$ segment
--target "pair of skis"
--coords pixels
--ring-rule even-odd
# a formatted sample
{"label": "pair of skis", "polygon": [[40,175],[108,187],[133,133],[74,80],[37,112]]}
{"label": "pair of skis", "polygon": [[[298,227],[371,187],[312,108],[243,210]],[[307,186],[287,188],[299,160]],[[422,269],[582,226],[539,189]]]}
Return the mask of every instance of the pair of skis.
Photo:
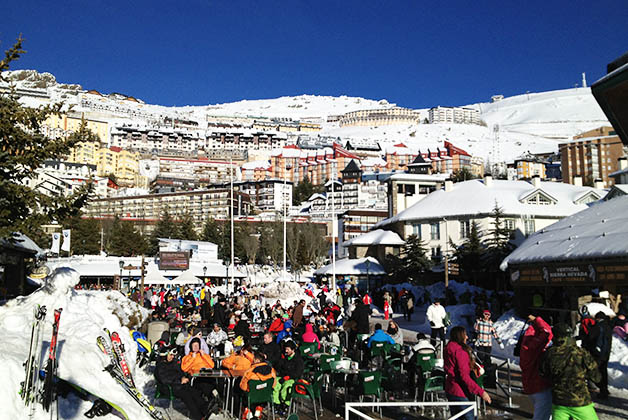
{"label": "pair of skis", "polygon": [[45,369],[45,373],[43,385],[40,384],[40,370],[41,336],[42,323],[46,315],[46,306],[37,306],[34,315],[35,318],[32,327],[29,355],[25,363],[26,371],[26,376],[20,391],[21,396],[24,401],[26,406],[30,406],[29,417],[34,416],[35,404],[36,400],[40,400],[44,409],[48,412],[52,403],[57,398],[56,391],[56,385],[52,378],[56,375],[58,364],[56,354],[60,317],[62,309],[55,309],[54,314],[53,328],[48,355],[48,360]]}
{"label": "pair of skis", "polygon": [[31,416],[34,409],[34,403],[39,390],[38,385],[38,373],[41,354],[41,336],[42,322],[45,318],[46,314],[46,307],[38,305],[35,309],[34,314],[34,320],[32,324],[30,344],[28,358],[24,364],[26,371],[26,375],[25,379],[21,384],[20,394],[26,406],[31,406]]}
{"label": "pair of skis", "polygon": [[101,336],[97,337],[97,345],[109,359],[109,364],[104,368],[124,389],[131,396],[156,420],[165,420],[163,414],[159,411],[150,403],[149,399],[140,392],[135,385],[132,375],[130,371],[124,351],[124,347],[117,332],[110,333],[106,328],[107,337]]}

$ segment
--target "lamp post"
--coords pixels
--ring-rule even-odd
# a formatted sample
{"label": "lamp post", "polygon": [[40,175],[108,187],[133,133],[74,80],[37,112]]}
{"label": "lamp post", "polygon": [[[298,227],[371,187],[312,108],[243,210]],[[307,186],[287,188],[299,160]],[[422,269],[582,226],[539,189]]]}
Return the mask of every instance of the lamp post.
{"label": "lamp post", "polygon": [[283,279],[285,280],[287,276],[287,257],[286,259],[287,251],[287,214],[288,210],[287,195],[287,173],[292,167],[285,160],[284,171],[284,177],[283,200],[283,208],[284,212],[283,223]]}
{"label": "lamp post", "polygon": [[205,266],[203,266],[203,283],[206,283],[206,277],[207,267]]}
{"label": "lamp post", "polygon": [[123,268],[125,264],[123,260],[120,260],[119,263],[120,272],[119,281],[120,282],[119,287],[121,291],[123,289],[123,285],[122,274]]}
{"label": "lamp post", "polygon": [[[230,264],[233,266],[231,274],[231,285],[234,286],[234,240],[234,221],[233,204],[234,200],[233,195],[233,168],[232,155],[230,158],[230,211],[231,215],[230,222],[230,237],[231,259]],[[229,296],[229,285],[227,285],[227,293]]]}
{"label": "lamp post", "polygon": [[366,264],[367,276],[367,294],[369,293],[370,287],[370,275],[369,273],[371,261],[367,258],[365,264]]}
{"label": "lamp post", "polygon": [[335,193],[336,171],[336,163],[335,158],[332,164],[331,194],[331,225],[332,231],[332,290],[335,297],[337,293],[336,286],[336,227],[335,204]]}

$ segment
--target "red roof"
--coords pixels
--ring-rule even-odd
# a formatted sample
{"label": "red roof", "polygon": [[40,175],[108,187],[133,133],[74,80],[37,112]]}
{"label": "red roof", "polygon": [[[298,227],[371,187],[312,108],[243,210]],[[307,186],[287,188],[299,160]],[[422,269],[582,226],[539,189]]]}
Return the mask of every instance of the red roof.
{"label": "red roof", "polygon": [[447,149],[449,156],[458,155],[462,155],[469,156],[470,158],[471,155],[462,149],[455,146],[446,140],[444,143],[444,147]]}
{"label": "red roof", "polygon": [[118,153],[122,151],[123,149],[121,147],[115,146],[111,146],[110,149],[112,151]]}

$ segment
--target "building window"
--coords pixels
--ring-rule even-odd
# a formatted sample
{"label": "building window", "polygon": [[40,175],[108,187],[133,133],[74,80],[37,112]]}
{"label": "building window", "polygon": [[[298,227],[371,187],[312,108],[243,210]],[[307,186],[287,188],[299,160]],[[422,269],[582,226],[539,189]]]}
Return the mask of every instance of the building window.
{"label": "building window", "polygon": [[432,260],[436,263],[438,263],[440,262],[442,258],[441,247],[439,246],[437,247],[435,247],[431,248],[431,256]]}
{"label": "building window", "polygon": [[468,237],[470,233],[470,221],[460,221],[460,238],[468,238]]}
{"label": "building window", "polygon": [[440,226],[439,222],[435,222],[430,224],[431,234],[431,240],[440,240]]}
{"label": "building window", "polygon": [[413,224],[412,227],[412,234],[416,236],[419,239],[421,239],[421,224]]}
{"label": "building window", "polygon": [[510,231],[514,231],[515,229],[515,220],[511,219],[504,219],[504,228]]}
{"label": "building window", "polygon": [[535,221],[532,219],[526,219],[528,220],[524,220],[524,224],[525,234],[527,236],[535,232]]}

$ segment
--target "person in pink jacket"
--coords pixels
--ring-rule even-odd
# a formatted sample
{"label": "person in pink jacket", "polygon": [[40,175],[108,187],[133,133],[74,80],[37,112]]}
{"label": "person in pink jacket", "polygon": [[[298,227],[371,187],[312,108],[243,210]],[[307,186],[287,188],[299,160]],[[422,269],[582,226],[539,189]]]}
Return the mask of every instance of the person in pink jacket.
{"label": "person in pink jacket", "polygon": [[316,343],[318,344],[317,349],[320,350],[320,342],[318,337],[313,331],[313,326],[310,322],[305,325],[305,331],[302,335],[302,339],[303,343]]}
{"label": "person in pink jacket", "polygon": [[[473,395],[478,395],[485,401],[490,404],[491,399],[487,392],[480,387],[471,377],[470,374],[475,365],[471,349],[467,344],[468,337],[465,328],[461,326],[452,327],[450,334],[450,340],[445,349],[444,358],[444,368],[446,376],[445,383],[445,391],[448,400],[453,402],[466,401],[474,401]],[[460,406],[450,406],[452,416],[462,411],[465,407]],[[474,420],[473,411],[470,411],[460,418],[467,420]]]}
{"label": "person in pink jacket", "polygon": [[546,379],[540,376],[539,369],[543,354],[553,336],[551,327],[540,317],[529,315],[528,318],[529,326],[526,330],[523,338],[521,342],[520,359],[520,364],[522,375],[523,390],[533,402],[534,410],[534,415],[533,420],[550,420],[552,411],[552,402],[551,383]]}

